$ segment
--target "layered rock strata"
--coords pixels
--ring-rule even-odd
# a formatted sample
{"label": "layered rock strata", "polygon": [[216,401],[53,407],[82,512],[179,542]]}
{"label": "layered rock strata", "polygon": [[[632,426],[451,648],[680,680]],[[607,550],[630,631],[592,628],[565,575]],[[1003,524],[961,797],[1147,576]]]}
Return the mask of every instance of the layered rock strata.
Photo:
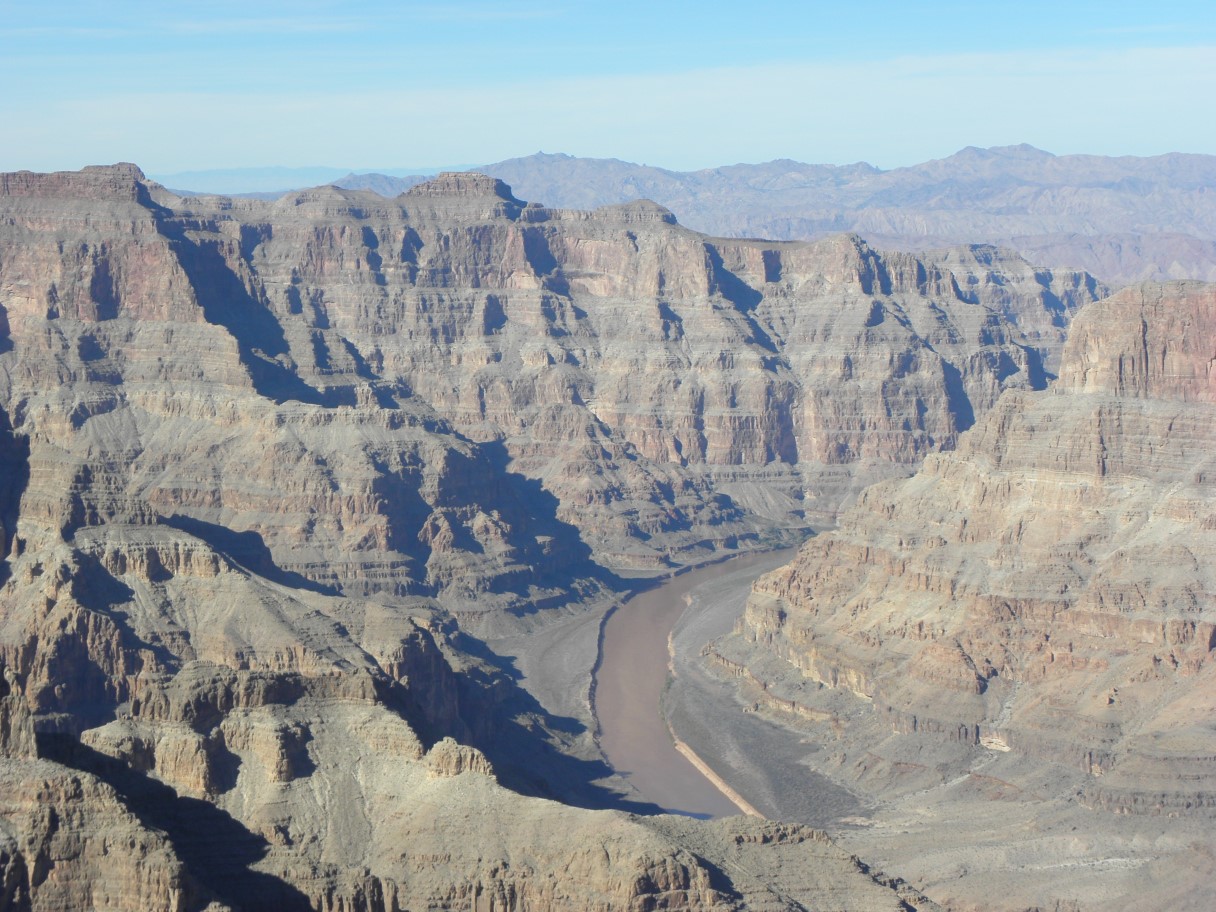
{"label": "layered rock strata", "polygon": [[[13,467],[7,528],[19,514],[67,541],[95,527],[150,527],[208,542],[248,569],[275,579],[358,595],[446,597],[460,610],[521,609],[582,596],[595,573],[575,533],[538,505],[526,480],[508,471],[496,453],[467,441],[397,379],[386,381],[369,370],[351,343],[324,326],[307,328],[280,323],[241,253],[244,228],[173,217],[131,167],[58,175],[12,175],[6,184],[8,221],[0,254],[0,293],[7,333],[0,384],[8,443],[0,451]],[[144,557],[117,554],[101,534],[84,548],[111,570],[124,560],[190,561],[189,545],[159,556],[156,544],[136,543]]]}
{"label": "layered rock strata", "polygon": [[[684,229],[662,208],[642,202],[583,214],[522,204],[499,181],[474,175],[446,175],[393,200],[328,187],[273,202],[172,197],[127,165],[72,174],[7,176],[0,299],[9,333],[23,340],[4,395],[23,422],[40,414],[26,399],[36,393],[86,436],[136,419],[153,451],[109,454],[133,462],[131,479],[81,482],[72,457],[60,458],[54,490],[78,488],[80,503],[37,506],[67,527],[99,517],[166,516],[198,528],[218,526],[258,536],[279,567],[345,592],[449,590],[454,574],[485,578],[468,595],[503,590],[535,603],[544,570],[577,561],[572,524],[602,562],[641,567],[686,560],[812,520],[830,521],[842,499],[864,481],[908,470],[929,452],[948,447],[1005,387],[1040,388],[1072,312],[1101,289],[1085,276],[1030,271],[1017,262],[879,257],[853,236],[806,245],[714,240]],[[520,503],[548,499],[552,514],[525,532]],[[386,456],[388,440],[416,439],[412,456]],[[213,390],[242,389],[250,401],[218,405]],[[207,466],[179,451],[200,446],[209,434]],[[468,491],[463,509],[448,493],[483,482],[493,490]],[[107,439],[132,448],[131,434],[114,432]],[[371,441],[337,455],[351,437]],[[258,434],[227,433],[262,424]]]}
{"label": "layered rock strata", "polygon": [[499,786],[483,756],[446,738],[425,751],[404,720],[349,692],[327,697],[314,681],[303,698],[245,681],[240,704],[207,734],[207,723],[191,713],[159,730],[125,719],[92,731],[82,744],[35,734],[29,711],[18,693],[0,700],[4,722],[0,779],[0,898],[8,909],[213,910],[251,908],[349,910],[498,908],[727,910],[808,908],[827,902],[840,909],[936,909],[912,888],[877,876],[818,831],[739,818],[711,825],[576,809],[520,796]]}
{"label": "layered rock strata", "polygon": [[683,229],[663,208],[641,202],[583,213],[522,204],[501,182],[475,175],[445,175],[393,199],[330,188],[289,195],[272,204],[195,198],[174,204],[178,215],[244,241],[219,246],[234,273],[248,277],[253,297],[275,317],[298,371],[325,383],[314,337],[337,334],[371,374],[409,389],[465,436],[500,447],[504,461],[556,498],[558,518],[576,525],[596,554],[609,563],[642,567],[745,541],[769,528],[830,520],[839,504],[860,482],[905,471],[929,452],[947,447],[1007,387],[1039,388],[1073,311],[1102,291],[1085,275],[1039,271],[1026,281],[999,282],[1000,265],[979,277],[973,263],[953,266],[903,255],[881,258],[854,236],[801,245],[717,240]]}
{"label": "layered rock strata", "polygon": [[[1073,882],[1064,871],[1043,891],[1075,889],[1091,902],[1101,895],[1083,876],[1109,852],[1126,862],[1106,908],[1146,907],[1154,902],[1141,878],[1150,867],[1178,875],[1177,908],[1202,905],[1197,884],[1183,873],[1192,851],[1205,851],[1216,801],[1216,742],[1210,722],[1216,639],[1216,474],[1216,291],[1211,286],[1176,284],[1133,287],[1085,310],[1072,325],[1058,383],[1047,393],[1008,392],[961,440],[955,453],[929,456],[915,477],[868,488],[835,531],[810,541],[792,564],[759,580],[734,638],[715,647],[717,663],[750,681],[751,699],[840,739],[833,759],[819,758],[823,768],[878,802],[914,795],[938,815],[946,805],[990,826],[993,802],[1008,802],[1010,820],[1026,814],[1040,847],[1023,858],[1033,869],[1051,852],[1074,858]],[[1083,841],[1109,835],[1120,848],[1094,843],[1047,847],[1057,813]],[[972,877],[1008,873],[1017,863],[973,862]],[[1014,889],[1007,901],[1012,909],[1048,898],[1032,889]],[[963,822],[961,832],[990,845],[1002,835]],[[943,886],[956,902],[985,886]]]}
{"label": "layered rock strata", "polygon": [[[13,908],[386,910],[407,908],[662,909],[798,908],[828,899],[843,908],[932,907],[809,830],[737,821],[705,827],[639,818],[617,810],[577,810],[534,795],[626,807],[622,796],[594,784],[610,772],[587,753],[578,720],[555,719],[519,688],[515,674],[466,631],[521,630],[535,614],[606,595],[615,579],[592,558],[635,555],[641,562],[755,541],[779,523],[731,501],[665,451],[675,439],[651,404],[629,399],[628,360],[587,374],[576,355],[598,344],[579,302],[616,302],[601,320],[628,324],[634,286],[687,285],[719,350],[712,364],[733,396],[696,459],[748,466],[790,435],[773,422],[753,434],[789,368],[761,363],[777,346],[745,340],[739,361],[764,376],[753,391],[730,359],[752,318],[708,283],[733,281],[702,240],[651,206],[594,216],[525,207],[492,180],[447,177],[394,204],[323,189],[271,205],[206,199],[185,207],[128,165],[59,174],[0,177],[0,656],[6,684],[0,697],[0,893]],[[900,461],[947,437],[956,419],[938,415],[890,452]],[[630,238],[655,247],[650,270],[608,267]],[[624,428],[608,425],[587,402],[601,382]],[[985,368],[967,375],[978,401],[1008,380]],[[853,239],[840,247],[847,262],[878,262]],[[571,291],[578,281],[619,283],[601,295]],[[1034,361],[1032,349],[1001,341],[993,351]],[[966,313],[1001,327],[986,307],[962,303]],[[579,271],[555,260],[585,247]],[[592,228],[565,238],[548,221]],[[600,233],[612,239],[595,268]],[[684,379],[669,365],[663,384]]]}

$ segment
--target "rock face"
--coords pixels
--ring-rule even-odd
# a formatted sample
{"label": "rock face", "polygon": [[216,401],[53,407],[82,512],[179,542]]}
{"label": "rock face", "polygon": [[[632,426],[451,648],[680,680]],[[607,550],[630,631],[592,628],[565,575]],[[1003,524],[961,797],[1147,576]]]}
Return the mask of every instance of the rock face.
{"label": "rock face", "polygon": [[[906,257],[887,264],[851,237],[808,248],[718,244],[678,227],[662,208],[641,204],[597,214],[554,212],[521,203],[493,178],[447,175],[396,201],[326,189],[267,203],[204,199],[183,203],[126,165],[73,173],[0,177],[0,634],[0,894],[11,908],[386,910],[408,908],[657,909],[788,908],[830,901],[841,908],[932,908],[913,891],[880,878],[816,831],[739,820],[708,826],[565,806],[524,793],[617,807],[629,802],[591,784],[610,771],[574,751],[576,724],[548,716],[469,631],[521,630],[534,616],[604,596],[615,580],[603,567],[681,559],[778,535],[792,507],[736,502],[714,487],[716,470],[747,480],[773,462],[792,489],[800,486],[804,450],[845,466],[864,457],[894,472],[945,444],[1005,386],[1036,385],[1041,354],[996,307],[956,295],[953,274]],[[890,404],[858,410],[831,401],[810,351],[829,326],[878,340],[875,352],[849,362],[848,376],[887,395]],[[889,443],[871,444],[857,421],[890,423]],[[812,301],[831,313],[801,316]],[[796,427],[791,414],[822,416]]]}
{"label": "rock face", "polygon": [[[358,701],[349,683],[337,703],[326,700],[314,681],[306,698],[244,683],[241,709],[230,710],[218,728],[187,711],[178,726],[116,722],[92,732],[84,745],[42,736],[39,747],[57,760],[37,759],[31,715],[20,695],[9,694],[0,705],[6,723],[0,769],[0,894],[6,909],[214,910],[243,908],[377,910],[410,908],[691,909],[790,908],[791,900],[813,905],[829,898],[841,908],[906,910],[937,908],[906,885],[883,883],[817,830],[737,819],[705,826],[607,811],[583,811],[511,793],[495,784],[483,756],[446,738],[424,755],[409,725],[369,700]],[[196,676],[195,698],[206,692],[206,678]],[[719,866],[736,867],[728,877]]]}
{"label": "rock face", "polygon": [[[871,796],[912,795],[923,805],[965,816],[956,833],[992,850],[961,878],[931,855],[911,862],[912,845],[887,836],[857,837],[859,848],[887,841],[874,857],[921,867],[922,888],[953,903],[992,901],[992,880],[1013,876],[1017,860],[993,857],[992,803],[1005,801],[1010,822],[1027,816],[1038,848],[1024,848],[1021,863],[1036,870],[1054,854],[1078,876],[1023,881],[1006,895],[1010,909],[1069,897],[1116,908],[1158,905],[1143,874],[1174,880],[1171,907],[1202,907],[1207,893],[1187,872],[1192,851],[1208,852],[1216,800],[1216,737],[1211,726],[1216,622],[1216,369],[1216,288],[1173,283],[1135,287],[1084,310],[1070,331],[1058,382],[1049,393],[1009,392],[965,435],[954,453],[929,456],[917,476],[866,490],[837,530],[810,541],[793,563],[759,581],[734,639],[717,645],[718,662],[751,682],[753,700],[798,715],[818,730],[834,725],[842,748],[823,768]],[[1078,872],[1110,865],[1119,858],[1100,890]],[[1057,839],[1067,823],[1079,841],[1064,850]],[[894,822],[902,811],[896,800],[883,811]]]}
{"label": "rock face", "polygon": [[0,907],[16,910],[66,908],[149,909],[170,912],[201,907],[201,890],[177,856],[167,836],[139,818],[113,788],[94,776],[79,773],[52,762],[38,759],[33,717],[9,669],[4,669],[4,680],[0,681]]}
{"label": "rock face", "polygon": [[[133,465],[129,477],[88,480],[62,440],[53,486],[32,480],[29,506],[69,531],[81,524],[163,518],[194,534],[219,527],[239,532],[245,555],[347,593],[393,592],[514,605],[538,601],[545,571],[586,558],[579,536],[603,564],[643,567],[683,561],[832,516],[860,483],[907,471],[928,453],[947,447],[1006,387],[1041,388],[1073,311],[1103,291],[1088,276],[1037,271],[994,253],[958,252],[933,260],[876,255],[854,236],[805,245],[713,240],[681,228],[663,208],[642,202],[583,214],[522,204],[500,181],[476,175],[445,175],[393,200],[328,187],[270,202],[205,198],[177,201],[126,166],[71,174],[9,176],[0,298],[15,347],[5,395],[21,422],[66,411],[72,433],[121,450],[97,461]],[[559,602],[576,583],[547,586]],[[34,502],[73,489],[72,502]]]}
{"label": "rock face", "polygon": [[[65,175],[13,175],[7,183],[11,223],[0,260],[0,291],[8,336],[0,390],[21,484],[21,514],[70,540],[86,526],[158,526],[154,537],[112,548],[98,537],[85,546],[91,557],[118,573],[132,559],[169,574],[196,553],[172,538],[206,541],[245,568],[285,583],[296,580],[351,595],[445,596],[465,606],[530,607],[543,597],[559,601],[588,586],[587,552],[494,454],[466,440],[398,380],[387,382],[373,374],[353,346],[329,328],[281,325],[240,251],[253,235],[236,223],[220,225],[171,216],[134,169],[115,168]],[[579,568],[583,578],[557,582],[556,568]]]}
{"label": "rock face", "polygon": [[538,481],[557,498],[557,517],[578,526],[594,553],[610,564],[645,566],[746,539],[778,526],[828,519],[858,482],[902,471],[932,450],[951,447],[958,433],[1007,386],[1041,387],[1040,360],[1050,363],[1073,311],[1103,291],[1089,277],[1043,272],[1014,291],[974,278],[971,263],[958,271],[905,256],[882,259],[853,237],[800,246],[713,240],[680,228],[663,209],[641,202],[588,215],[521,205],[498,182],[466,176],[448,176],[412,189],[393,203],[334,190],[314,191],[224,218],[273,226],[255,228],[248,259],[275,313],[306,330],[319,323],[342,335],[377,376],[397,378],[465,435],[501,448],[513,471]]}

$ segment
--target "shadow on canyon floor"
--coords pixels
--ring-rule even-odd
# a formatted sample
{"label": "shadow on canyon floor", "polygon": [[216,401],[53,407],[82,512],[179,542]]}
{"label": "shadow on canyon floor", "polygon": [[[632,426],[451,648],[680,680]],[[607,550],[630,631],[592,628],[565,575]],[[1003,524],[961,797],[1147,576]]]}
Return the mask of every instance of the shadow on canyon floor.
{"label": "shadow on canyon floor", "polygon": [[[556,586],[570,594],[568,598],[535,602],[520,614],[526,614],[582,599],[585,595],[578,587],[579,580],[587,580],[609,589],[623,591],[630,585],[620,577],[595,561],[591,547],[584,541],[579,528],[559,517],[560,500],[538,480],[511,469],[512,458],[503,441],[494,440],[478,444],[479,453],[495,488],[487,504],[487,509],[496,509],[517,529],[526,530],[528,542],[522,559],[538,572],[539,581]],[[529,592],[530,581],[519,590],[524,596]]]}
{"label": "shadow on canyon floor", "polygon": [[501,785],[520,794],[549,799],[588,809],[613,809],[648,815],[664,812],[658,805],[629,799],[618,791],[602,784],[616,772],[605,761],[575,756],[577,741],[588,736],[587,726],[578,719],[549,713],[523,686],[513,659],[496,654],[480,640],[458,631],[452,644],[490,666],[492,671],[468,669],[459,678],[460,719],[438,719],[425,712],[406,688],[394,685],[382,698],[386,705],[409,722],[428,749],[446,735],[479,748],[490,762]]}

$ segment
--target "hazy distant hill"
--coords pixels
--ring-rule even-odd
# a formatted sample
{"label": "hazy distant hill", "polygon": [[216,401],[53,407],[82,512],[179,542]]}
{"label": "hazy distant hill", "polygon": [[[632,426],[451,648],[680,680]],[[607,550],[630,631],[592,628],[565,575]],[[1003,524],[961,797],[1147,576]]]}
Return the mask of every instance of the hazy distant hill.
{"label": "hazy distant hill", "polygon": [[[348,168],[324,167],[268,167],[212,169],[150,174],[153,179],[176,192],[188,195],[205,195],[212,194],[255,198],[274,199],[296,189],[332,184],[336,184],[354,189],[371,189],[393,196],[437,173],[441,170],[463,170],[469,165],[458,165],[442,168],[393,168],[386,174],[355,174]],[[379,188],[381,179],[396,183]]]}
{"label": "hazy distant hill", "polygon": [[352,190],[370,190],[386,197],[394,197],[417,185],[431,179],[426,175],[395,176],[377,173],[369,173],[357,174],[353,172],[334,182],[335,186]]}
{"label": "hazy distant hill", "polygon": [[[1059,156],[1025,145],[985,149],[969,147],[945,159],[887,171],[862,163],[840,166],[806,164],[789,160],[680,172],[615,160],[540,153],[477,168],[509,183],[520,198],[559,207],[589,208],[647,197],[671,209],[685,226],[720,236],[806,239],[852,230],[879,247],[924,250],[966,243],[990,243],[1011,247],[1041,266],[1078,266],[1112,283],[1171,278],[1216,279],[1216,172],[1216,156],[1173,153],[1154,157]],[[395,196],[422,178],[393,179],[378,175],[353,175],[337,183]]]}
{"label": "hazy distant hill", "polygon": [[152,174],[153,179],[176,191],[197,194],[243,195],[248,194],[280,194],[292,188],[330,183],[343,175],[343,169],[323,167],[262,167],[258,168],[240,168],[212,169]]}

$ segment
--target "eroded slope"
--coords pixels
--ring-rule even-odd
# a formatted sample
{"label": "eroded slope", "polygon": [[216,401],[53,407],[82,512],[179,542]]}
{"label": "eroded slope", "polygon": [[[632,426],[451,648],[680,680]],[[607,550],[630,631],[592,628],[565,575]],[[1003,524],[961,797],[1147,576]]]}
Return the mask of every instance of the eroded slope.
{"label": "eroded slope", "polygon": [[1058,383],[1049,393],[1010,392],[962,438],[957,452],[929,457],[914,478],[867,489],[836,531],[811,540],[793,563],[758,582],[736,637],[717,646],[718,663],[743,676],[760,704],[801,718],[828,743],[816,763],[878,804],[875,829],[850,837],[942,900],[984,906],[999,881],[1009,909],[1067,899],[1116,908],[1191,907],[1206,903],[1203,885],[1188,872],[1212,851],[1210,832],[1216,786],[1211,653],[1216,644],[1216,491],[1212,488],[1216,417],[1216,295],[1211,286],[1176,284],[1133,288],[1086,309],[1073,324]]}
{"label": "eroded slope", "polygon": [[[465,413],[441,392],[468,387],[458,339],[496,335],[486,322],[473,334],[463,304],[491,307],[489,289],[512,288],[518,266],[528,302],[576,311],[570,296],[539,290],[554,266],[513,259],[511,236],[525,209],[497,185],[440,183],[381,213],[329,191],[246,212],[221,199],[188,211],[129,165],[56,175],[11,174],[0,179],[0,655],[5,683],[0,699],[0,857],[4,903],[18,909],[425,908],[796,908],[829,900],[842,908],[900,908],[917,897],[891,888],[815,831],[738,820],[702,827],[606,810],[579,810],[526,793],[623,808],[629,801],[595,784],[611,771],[572,746],[586,736],[578,720],[554,719],[521,690],[510,668],[464,631],[518,630],[534,614],[604,596],[615,584],[582,536],[603,556],[647,539],[627,525],[600,534],[563,487],[548,493],[511,436],[551,422],[560,448],[530,451],[616,492],[632,484],[674,533],[662,548],[693,549],[711,526],[718,547],[772,526],[695,479],[644,456],[575,403],[578,427],[564,417],[562,370],[526,372],[523,353],[556,352],[549,315],[511,331],[513,430]],[[587,450],[594,473],[565,465],[571,440]]]}

